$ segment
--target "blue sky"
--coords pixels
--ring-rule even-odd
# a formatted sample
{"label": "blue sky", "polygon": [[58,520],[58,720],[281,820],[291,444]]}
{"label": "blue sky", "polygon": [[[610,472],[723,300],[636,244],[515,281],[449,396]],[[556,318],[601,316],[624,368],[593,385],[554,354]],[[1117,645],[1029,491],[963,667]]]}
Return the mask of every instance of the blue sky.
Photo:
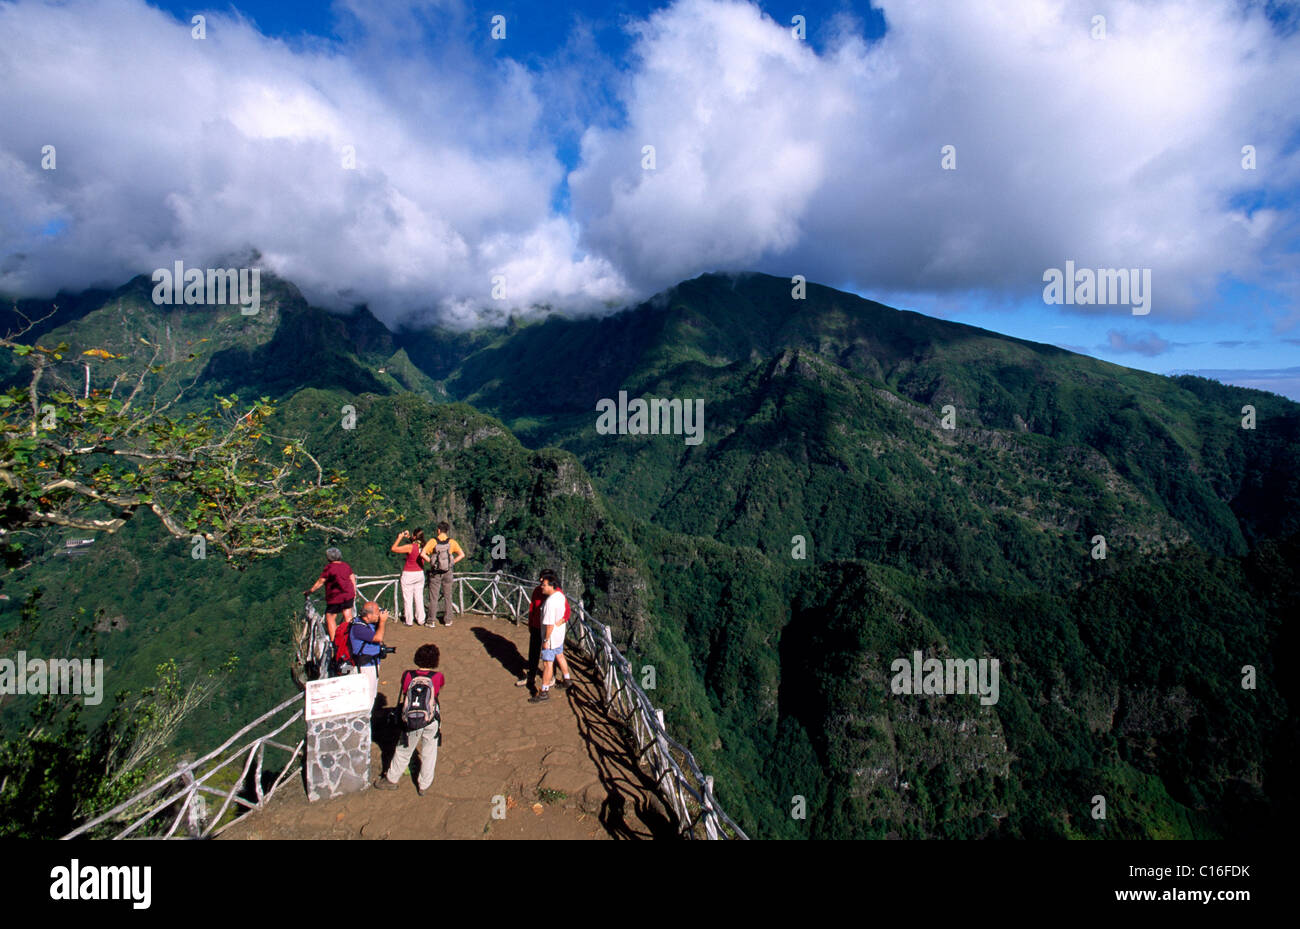
{"label": "blue sky", "polygon": [[[733,0],[569,4],[558,10],[520,2],[485,4],[446,0],[147,5],[143,0],[71,0],[58,6],[23,0],[0,3],[0,33],[10,36],[10,58],[0,58],[0,233],[0,292],[29,295],[120,280],[177,259],[201,265],[254,248],[318,304],[341,308],[365,301],[388,323],[479,324],[549,305],[580,313],[604,313],[704,271],[753,269],[828,283],[878,300],[1157,372],[1199,371],[1300,397],[1300,270],[1297,192],[1300,187],[1300,38],[1296,2],[1073,0],[754,4]],[[1069,262],[1078,269],[1150,269],[1151,312],[1142,316],[1119,304],[1048,305],[1042,275]],[[206,15],[203,39],[192,36],[190,17]],[[491,37],[495,14],[505,16],[506,38]],[[58,150],[56,169],[41,164],[46,145]],[[806,35],[792,35],[794,16],[804,16]]]}

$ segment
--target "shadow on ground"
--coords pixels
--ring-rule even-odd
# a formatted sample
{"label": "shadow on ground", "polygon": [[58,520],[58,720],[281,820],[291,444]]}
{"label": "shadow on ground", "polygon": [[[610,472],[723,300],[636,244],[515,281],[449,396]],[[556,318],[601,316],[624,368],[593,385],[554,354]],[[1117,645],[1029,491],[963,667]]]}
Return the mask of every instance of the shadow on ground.
{"label": "shadow on ground", "polygon": [[677,830],[658,795],[654,781],[640,766],[625,728],[605,712],[601,704],[598,686],[593,683],[595,670],[588,658],[576,652],[568,655],[572,670],[581,677],[582,683],[568,689],[569,701],[588,755],[596,766],[600,781],[607,794],[598,815],[601,823],[612,837],[623,839],[670,839],[678,837]]}
{"label": "shadow on ground", "polygon": [[482,626],[475,626],[471,630],[489,656],[501,664],[506,671],[516,678],[522,677],[526,671],[526,660],[517,647],[511,640]]}

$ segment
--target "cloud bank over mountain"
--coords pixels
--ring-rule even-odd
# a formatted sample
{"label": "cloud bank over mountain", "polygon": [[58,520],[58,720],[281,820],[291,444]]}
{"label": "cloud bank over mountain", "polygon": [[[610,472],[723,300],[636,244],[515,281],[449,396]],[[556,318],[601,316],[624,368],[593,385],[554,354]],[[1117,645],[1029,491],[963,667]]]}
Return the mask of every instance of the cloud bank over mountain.
{"label": "cloud bank over mountain", "polygon": [[[1033,300],[1049,267],[1152,268],[1154,320],[1211,316],[1224,280],[1241,281],[1279,297],[1278,326],[1296,316],[1296,199],[1300,170],[1293,88],[1300,85],[1300,36],[1273,23],[1258,4],[1049,0],[939,4],[881,2],[888,31],[870,42],[850,17],[822,24],[820,48],[748,3],[681,0],[629,25],[633,52],[621,71],[602,59],[592,73],[613,107],[584,106],[582,35],[563,53],[540,63],[487,38],[489,14],[455,3],[339,5],[341,39],[285,43],[237,17],[207,13],[206,35],[138,0],[49,4],[25,1],[0,5],[0,82],[0,291],[32,295],[105,283],[180,260],[197,266],[258,248],[264,265],[299,284],[313,302],[338,308],[365,301],[389,324],[418,315],[466,325],[543,303],[596,313],[708,270],[753,268],[878,293],[982,293]],[[1127,314],[1123,306],[1073,308],[1075,312]],[[941,149],[954,146],[956,170],[943,170]],[[45,145],[55,148],[56,169],[42,169]],[[1254,147],[1255,170],[1242,168],[1246,145]],[[578,140],[574,156],[561,152],[566,133]]]}

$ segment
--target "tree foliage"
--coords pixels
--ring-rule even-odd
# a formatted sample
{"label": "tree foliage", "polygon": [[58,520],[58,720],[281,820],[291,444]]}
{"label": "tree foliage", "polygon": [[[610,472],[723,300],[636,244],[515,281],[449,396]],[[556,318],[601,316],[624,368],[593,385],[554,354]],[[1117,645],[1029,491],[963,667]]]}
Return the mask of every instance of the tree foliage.
{"label": "tree foliage", "polygon": [[[216,396],[207,410],[191,395],[195,384],[178,384],[166,364],[160,364],[161,347],[140,338],[150,355],[147,363],[94,347],[71,357],[64,342],[51,346],[22,342],[25,330],[0,338],[0,347],[19,364],[20,381],[0,395],[0,544],[11,561],[22,556],[21,538],[69,529],[115,534],[141,511],[153,512],[169,535],[221,551],[230,564],[242,568],[260,557],[280,553],[309,531],[344,539],[365,531],[368,522],[390,522],[394,514],[375,484],[354,491],[342,473],[325,469],[299,438],[276,435],[268,428],[276,409],[267,397],[242,402],[237,396]],[[192,677],[170,656],[155,666],[156,680],[134,693],[120,690],[106,719],[88,727],[78,701],[44,694],[17,735],[0,740],[0,834],[55,837],[97,811],[117,805],[162,771],[178,728],[219,690],[238,659]],[[38,588],[26,599],[21,620],[6,639],[20,635],[30,645],[42,624]],[[79,624],[62,646],[68,654],[98,655],[96,626]],[[17,642],[5,641],[0,654],[12,651]]]}
{"label": "tree foliage", "polygon": [[153,352],[148,365],[122,369],[121,357],[100,349],[89,349],[76,358],[65,357],[66,345],[29,345],[7,336],[0,345],[31,368],[26,385],[8,389],[0,398],[0,542],[13,551],[15,533],[58,527],[114,533],[140,509],[152,511],[171,535],[218,548],[228,560],[240,565],[253,557],[278,553],[305,530],[343,538],[354,536],[370,519],[393,516],[376,486],[353,490],[340,472],[325,470],[298,438],[273,435],[266,426],[276,407],[266,397],[244,402],[236,396],[217,397],[209,410],[181,412],[189,385],[174,384],[158,359],[161,349],[141,339]]}

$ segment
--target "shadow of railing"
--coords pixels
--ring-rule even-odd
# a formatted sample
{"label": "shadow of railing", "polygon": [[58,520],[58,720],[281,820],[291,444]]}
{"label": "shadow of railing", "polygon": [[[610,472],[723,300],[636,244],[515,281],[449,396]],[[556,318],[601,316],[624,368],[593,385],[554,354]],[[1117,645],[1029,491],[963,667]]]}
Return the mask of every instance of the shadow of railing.
{"label": "shadow of railing", "polygon": [[[703,774],[690,751],[670,738],[664,727],[662,710],[656,709],[635,680],[629,662],[613,644],[611,629],[590,616],[581,602],[568,598],[583,668],[593,682],[594,694],[579,684],[571,701],[583,736],[609,796],[600,818],[612,835],[638,836],[617,804],[634,800],[637,818],[655,834],[711,839],[748,837],[720,808],[713,793],[713,778]],[[209,837],[218,834],[263,807],[301,765],[304,739],[290,745],[275,738],[304,716],[302,694],[295,694],[230,737],[219,747],[196,761],[180,763],[173,773],[68,833],[62,838],[89,837]],[[533,582],[497,572],[458,574],[454,590],[458,612],[501,616],[515,623],[527,617]],[[307,598],[295,653],[299,683],[328,676],[334,653],[320,608]],[[526,661],[511,641],[478,626],[473,631],[491,655],[516,676],[524,673]],[[372,590],[376,601],[391,591],[394,617],[401,618],[397,576],[358,578],[358,594]],[[288,753],[289,759],[272,775],[266,767],[267,749]],[[662,800],[668,815],[644,800],[650,789]],[[221,799],[220,807],[211,815],[207,801],[212,795]],[[371,717],[382,737],[383,717]],[[242,760],[237,777],[225,784]]]}

